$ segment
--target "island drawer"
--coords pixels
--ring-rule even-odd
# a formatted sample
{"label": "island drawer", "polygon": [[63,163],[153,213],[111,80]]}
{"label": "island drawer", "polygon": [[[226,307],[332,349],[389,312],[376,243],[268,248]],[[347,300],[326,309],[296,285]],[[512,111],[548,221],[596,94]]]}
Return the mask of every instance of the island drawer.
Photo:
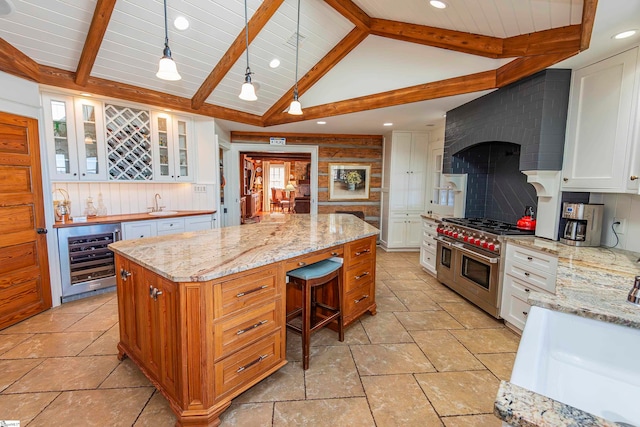
{"label": "island drawer", "polygon": [[319,251],[315,252],[311,255],[304,255],[284,261],[285,271],[289,271],[327,259],[334,257],[343,257],[343,246],[336,246]]}
{"label": "island drawer", "polygon": [[546,273],[551,274],[555,276],[557,268],[558,258],[551,254],[546,254],[516,245],[512,244],[507,245],[506,259],[522,265],[522,267],[534,268]]}
{"label": "island drawer", "polygon": [[158,235],[162,235],[183,232],[185,229],[185,222],[184,218],[172,218],[170,219],[157,220],[157,231]]}
{"label": "island drawer", "polygon": [[344,311],[343,317],[347,318],[359,314],[365,311],[370,307],[374,300],[373,287],[375,283],[371,282],[346,293],[343,301]]}
{"label": "island drawer", "polygon": [[537,269],[522,265],[521,263],[513,262],[511,260],[507,260],[505,267],[505,274],[506,274],[518,279],[526,284],[546,291],[551,293],[555,293],[556,280],[556,276],[546,272]]}
{"label": "island drawer", "polygon": [[214,364],[215,379],[214,383],[215,395],[217,399],[239,388],[254,384],[256,379],[281,363],[283,355],[281,353],[281,334],[279,331],[272,334],[242,350]]}
{"label": "island drawer", "polygon": [[375,269],[375,260],[371,259],[358,264],[348,269],[345,275],[344,292],[347,293],[372,281],[374,277]]}
{"label": "island drawer", "polygon": [[225,357],[250,343],[259,339],[271,333],[276,329],[281,326],[281,316],[282,310],[280,298],[276,300],[252,310],[243,313],[233,317],[227,317],[222,320],[217,321],[214,325],[214,352],[216,361]]}
{"label": "island drawer", "polygon": [[349,266],[362,262],[369,259],[373,259],[375,254],[375,236],[370,237],[345,244],[345,261],[348,267]]}
{"label": "island drawer", "polygon": [[251,270],[247,273],[242,273],[231,276],[231,279],[223,281],[214,285],[214,315],[216,319],[242,309],[267,302],[273,299],[278,295],[277,280],[278,268],[274,265]]}

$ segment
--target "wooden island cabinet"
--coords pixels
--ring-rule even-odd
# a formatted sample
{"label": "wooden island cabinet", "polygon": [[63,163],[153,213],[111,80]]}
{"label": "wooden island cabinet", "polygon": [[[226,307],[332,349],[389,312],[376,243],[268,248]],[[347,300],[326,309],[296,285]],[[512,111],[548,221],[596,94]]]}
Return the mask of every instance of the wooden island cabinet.
{"label": "wooden island cabinet", "polygon": [[[116,255],[118,305],[120,337],[118,358],[130,357],[167,399],[177,418],[176,426],[218,426],[220,414],[231,404],[231,400],[286,364],[285,309],[297,297],[287,296],[286,272],[327,258],[342,258],[344,324],[348,325],[368,311],[375,315],[375,255],[377,230],[353,215],[332,215],[286,216],[282,219],[235,227],[117,242],[111,246]],[[247,240],[241,234],[253,227],[254,241],[264,242],[256,248],[237,243]],[[277,232],[301,236],[293,243],[288,243]]]}

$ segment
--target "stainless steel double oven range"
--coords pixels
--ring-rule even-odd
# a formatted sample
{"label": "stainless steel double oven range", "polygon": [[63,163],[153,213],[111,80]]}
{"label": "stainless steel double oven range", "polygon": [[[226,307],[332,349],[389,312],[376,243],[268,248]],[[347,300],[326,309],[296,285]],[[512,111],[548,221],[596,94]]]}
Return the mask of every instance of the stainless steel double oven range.
{"label": "stainless steel double oven range", "polygon": [[503,249],[505,236],[522,235],[533,235],[534,231],[518,229],[515,225],[499,221],[480,218],[445,218],[437,229],[437,278],[441,282],[493,316],[499,318],[503,256]]}

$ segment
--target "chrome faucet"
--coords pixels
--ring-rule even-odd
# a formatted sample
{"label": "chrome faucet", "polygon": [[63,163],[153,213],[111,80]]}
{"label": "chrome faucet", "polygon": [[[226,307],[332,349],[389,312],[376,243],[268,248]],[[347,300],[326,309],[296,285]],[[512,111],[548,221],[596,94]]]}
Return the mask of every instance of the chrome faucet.
{"label": "chrome faucet", "polygon": [[156,193],[154,197],[154,206],[152,209],[153,212],[159,212],[162,208],[163,207],[159,207],[158,202],[159,199],[161,199],[161,197],[159,193]]}

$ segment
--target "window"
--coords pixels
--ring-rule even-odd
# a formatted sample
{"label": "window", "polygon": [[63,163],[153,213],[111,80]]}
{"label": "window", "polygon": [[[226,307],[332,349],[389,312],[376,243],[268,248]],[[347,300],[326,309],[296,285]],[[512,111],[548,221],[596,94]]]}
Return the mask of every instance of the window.
{"label": "window", "polygon": [[269,173],[270,180],[269,182],[270,188],[274,188],[285,189],[285,179],[284,174],[285,170],[284,165],[271,165]]}

